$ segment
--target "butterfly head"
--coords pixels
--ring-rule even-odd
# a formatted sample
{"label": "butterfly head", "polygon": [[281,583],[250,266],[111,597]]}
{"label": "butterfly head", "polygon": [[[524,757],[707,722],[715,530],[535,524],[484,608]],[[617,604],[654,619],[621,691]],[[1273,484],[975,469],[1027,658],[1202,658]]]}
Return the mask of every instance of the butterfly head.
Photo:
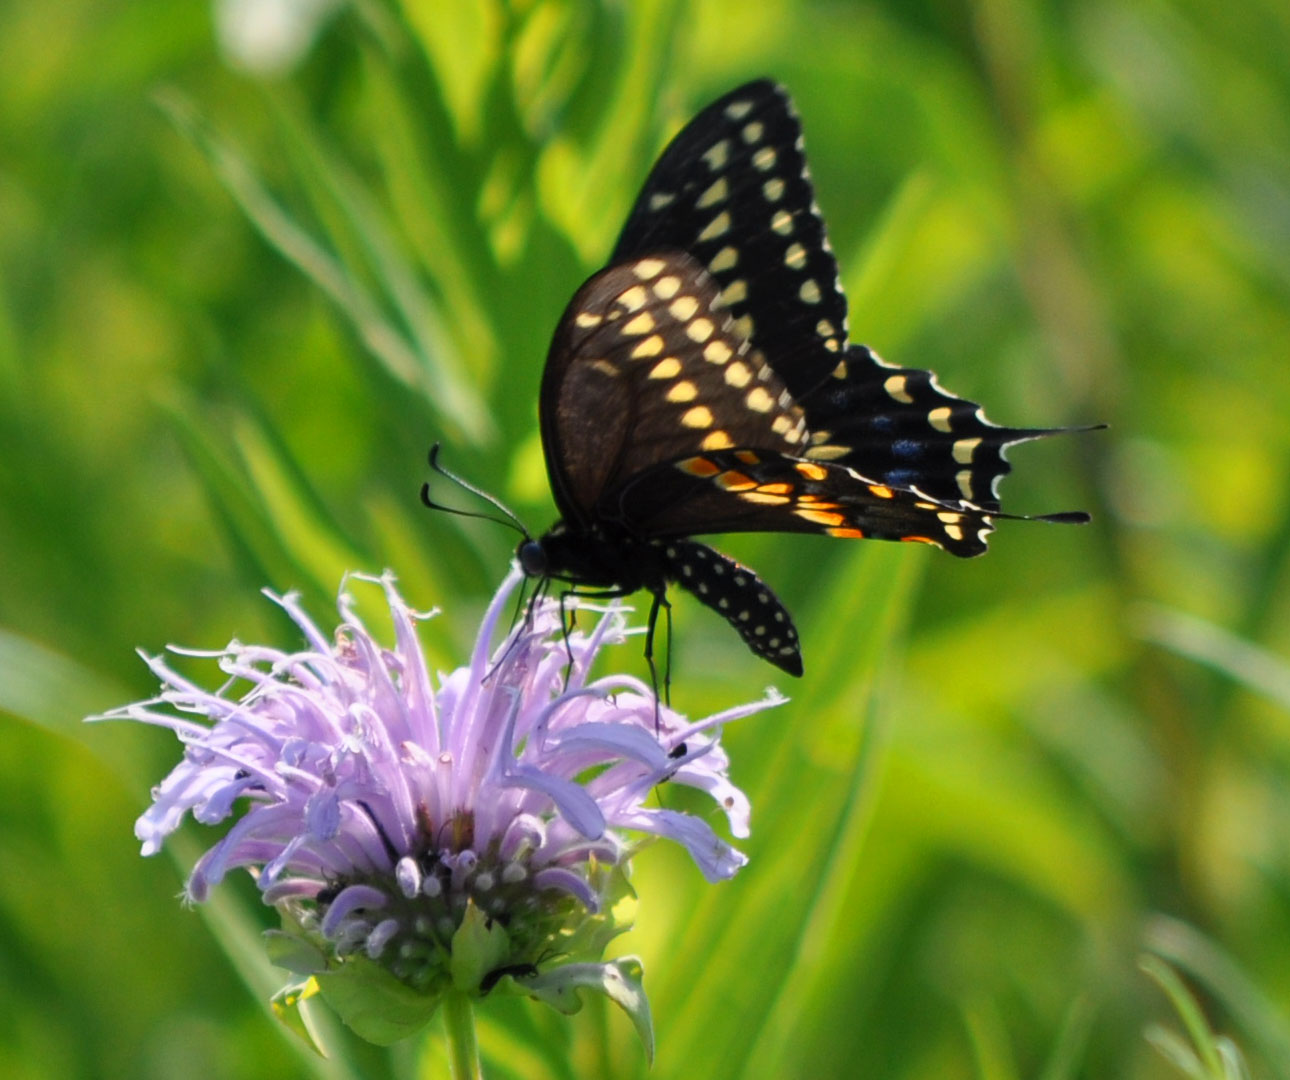
{"label": "butterfly head", "polygon": [[548,560],[546,550],[540,541],[526,537],[518,546],[516,556],[520,566],[525,575],[531,578],[542,578],[548,575]]}

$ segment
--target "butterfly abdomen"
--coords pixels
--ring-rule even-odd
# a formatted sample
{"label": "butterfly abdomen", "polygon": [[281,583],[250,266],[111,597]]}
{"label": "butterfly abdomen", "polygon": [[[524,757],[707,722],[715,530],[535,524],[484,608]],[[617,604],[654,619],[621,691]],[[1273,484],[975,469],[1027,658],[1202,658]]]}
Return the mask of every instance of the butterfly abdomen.
{"label": "butterfly abdomen", "polygon": [[753,571],[706,545],[687,539],[655,543],[667,576],[727,620],[754,653],[793,676],[800,676],[803,669],[797,632],[788,611],[771,590]]}

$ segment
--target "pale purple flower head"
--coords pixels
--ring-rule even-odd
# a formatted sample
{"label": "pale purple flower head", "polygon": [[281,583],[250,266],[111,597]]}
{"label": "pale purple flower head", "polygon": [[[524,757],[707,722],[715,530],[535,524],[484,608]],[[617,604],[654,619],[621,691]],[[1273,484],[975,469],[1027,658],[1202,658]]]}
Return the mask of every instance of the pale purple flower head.
{"label": "pale purple flower head", "polygon": [[349,578],[382,588],[394,623],[394,648],[378,645],[342,589],[339,627],[333,642],[302,610],[296,595],[273,597],[302,630],[306,645],[298,653],[235,643],[213,656],[229,678],[217,692],[200,689],[159,657],[146,660],[163,685],[159,696],[106,714],[169,727],[185,745],[184,758],[153,793],[154,801],[135,826],[145,854],[154,854],[188,811],[203,825],[237,819],[191,871],[186,895],[198,902],[234,867],[253,870],[266,903],[280,906],[293,933],[316,946],[330,970],[359,955],[374,960],[411,988],[432,989],[448,978],[453,941],[470,908],[506,928],[507,947],[488,961],[493,970],[527,971],[550,955],[571,956],[579,923],[605,911],[636,835],[653,834],[681,843],[709,881],[731,877],[747,860],[699,817],[661,807],[653,789],[662,781],[700,788],[712,796],[736,838],[748,835],[748,801],[730,781],[719,735],[723,724],[775,703],[775,696],[691,723],[658,702],[648,686],[626,674],[592,678],[588,672],[601,646],[624,638],[625,618],[616,606],[596,615],[590,629],[563,633],[555,601],[543,601],[494,648],[493,639],[523,574],[512,570],[488,608],[469,664],[437,679],[429,672],[416,632],[417,614],[398,596],[392,576]]}

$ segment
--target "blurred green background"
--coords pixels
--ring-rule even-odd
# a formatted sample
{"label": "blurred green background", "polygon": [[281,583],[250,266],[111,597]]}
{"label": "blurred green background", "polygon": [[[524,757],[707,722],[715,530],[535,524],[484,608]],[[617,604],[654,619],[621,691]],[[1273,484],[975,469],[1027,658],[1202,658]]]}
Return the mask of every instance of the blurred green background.
{"label": "blurred green background", "polygon": [[[896,363],[930,368],[1005,424],[1110,423],[1111,430],[1017,448],[1004,504],[1019,513],[1090,508],[1096,521],[1083,529],[1004,523],[987,557],[967,563],[921,547],[743,536],[720,545],[763,570],[800,621],[807,677],[781,679],[703,609],[678,601],[674,703],[695,716],[756,696],[773,680],[794,700],[727,733],[736,778],[753,797],[752,864],[732,883],[710,888],[682,855],[656,846],[638,860],[641,919],[621,949],[643,955],[660,1048],[653,1077],[1149,1078],[1187,1075],[1290,1078],[1290,634],[1285,586],[1290,539],[1290,8],[1283,1],[1131,0],[532,2],[62,3],[0,6],[0,994],[0,1073],[17,1078],[372,1076],[440,1065],[436,1040],[380,1054],[344,1040],[328,1064],[313,1058],[268,1016],[254,930],[273,921],[244,881],[198,912],[175,900],[203,833],[186,829],[170,856],[140,860],[131,824],[178,750],[167,734],[79,720],[155,689],[133,649],[295,638],[258,589],[298,587],[323,623],[344,570],[395,568],[413,605],[445,609],[424,637],[443,667],[458,662],[514,544],[505,530],[423,511],[416,499],[430,442],[445,439],[445,462],[510,501],[534,530],[552,519],[536,430],[536,387],[554,321],[582,278],[602,262],[654,155],[689,114],[743,80],[770,73],[790,86],[803,117],[817,193],[845,274],[854,333]],[[568,1021],[526,1002],[489,1001],[479,1015],[488,1076],[645,1076],[646,1066],[627,1020],[594,1004]]]}

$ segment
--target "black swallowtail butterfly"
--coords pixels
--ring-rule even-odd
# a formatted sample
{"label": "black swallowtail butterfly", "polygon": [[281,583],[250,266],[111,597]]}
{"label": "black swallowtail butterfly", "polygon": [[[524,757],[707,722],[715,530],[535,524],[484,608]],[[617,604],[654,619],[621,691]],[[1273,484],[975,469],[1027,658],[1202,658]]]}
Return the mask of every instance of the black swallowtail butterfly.
{"label": "black swallowtail butterfly", "polygon": [[[963,557],[982,553],[1000,510],[996,486],[1008,469],[1004,447],[1061,430],[1006,428],[990,423],[976,404],[942,390],[930,372],[885,364],[871,349],[848,341],[847,307],[807,169],[799,121],[787,91],[769,79],[743,85],[701,111],[666,148],[647,179],[607,264],[578,290],[557,326],[540,387],[541,433],[551,485],[561,520],[540,539],[522,542],[517,556],[527,575],[616,596],[646,589],[654,598],[645,653],[652,663],[653,624],[674,581],[728,620],[754,653],[796,677],[803,671],[798,636],[787,610],[754,572],[690,537],[732,531],[797,532],[930,543]],[[1087,521],[1087,514],[1068,513],[1044,520]]]}

